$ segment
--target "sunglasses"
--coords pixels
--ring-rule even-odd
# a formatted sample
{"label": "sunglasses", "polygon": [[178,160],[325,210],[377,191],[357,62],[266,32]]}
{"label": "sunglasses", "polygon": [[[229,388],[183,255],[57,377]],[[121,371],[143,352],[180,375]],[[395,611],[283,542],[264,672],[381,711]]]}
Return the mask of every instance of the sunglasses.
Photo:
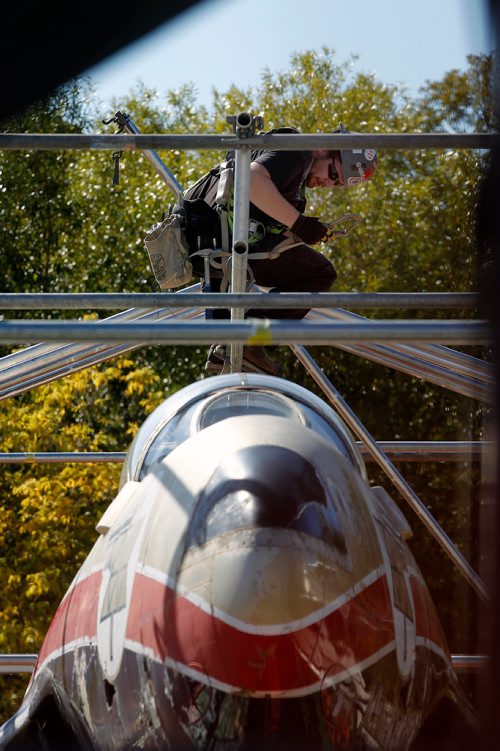
{"label": "sunglasses", "polygon": [[343,184],[340,179],[337,171],[335,165],[335,158],[332,158],[329,164],[328,169],[328,175],[329,179],[333,182],[335,186],[339,186]]}

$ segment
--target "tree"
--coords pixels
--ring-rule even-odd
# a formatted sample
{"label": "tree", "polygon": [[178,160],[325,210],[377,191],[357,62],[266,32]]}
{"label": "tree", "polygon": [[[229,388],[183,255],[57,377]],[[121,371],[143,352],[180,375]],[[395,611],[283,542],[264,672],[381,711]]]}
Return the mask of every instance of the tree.
{"label": "tree", "polygon": [[[75,203],[68,199],[67,192],[71,173],[75,166],[72,152],[41,151],[3,152],[0,158],[0,178],[2,197],[0,208],[0,244],[2,255],[0,278],[1,288],[5,291],[57,291],[64,289],[67,267],[71,265],[71,249],[63,239],[79,232],[81,214],[80,201]],[[79,133],[90,126],[86,84],[76,82],[61,88],[47,101],[33,105],[24,114],[3,125],[6,131],[40,133]]]}

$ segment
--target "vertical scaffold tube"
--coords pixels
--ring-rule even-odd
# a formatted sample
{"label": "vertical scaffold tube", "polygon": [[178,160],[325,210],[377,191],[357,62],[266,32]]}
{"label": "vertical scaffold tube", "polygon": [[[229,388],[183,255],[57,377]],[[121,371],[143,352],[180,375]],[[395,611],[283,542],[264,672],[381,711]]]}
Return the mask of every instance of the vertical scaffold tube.
{"label": "vertical scaffold tube", "polygon": [[[234,202],[233,237],[231,277],[231,293],[240,293],[245,291],[248,251],[249,207],[250,185],[250,172],[251,152],[248,146],[238,146],[236,150],[235,161]],[[234,342],[231,346],[231,372],[239,372],[242,368],[242,358],[243,344]],[[244,308],[231,308],[231,321],[244,320]],[[251,123],[251,116],[244,113],[239,118],[249,117]]]}

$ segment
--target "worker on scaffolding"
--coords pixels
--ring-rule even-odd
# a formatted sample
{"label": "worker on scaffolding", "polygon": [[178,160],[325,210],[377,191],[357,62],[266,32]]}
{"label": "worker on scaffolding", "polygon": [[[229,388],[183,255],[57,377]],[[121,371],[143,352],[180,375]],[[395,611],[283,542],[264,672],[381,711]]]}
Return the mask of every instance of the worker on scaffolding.
{"label": "worker on scaffolding", "polygon": [[[276,151],[264,149],[252,152],[250,172],[250,217],[248,265],[254,281],[272,293],[287,292],[324,292],[330,289],[337,276],[334,266],[326,257],[312,247],[329,238],[330,228],[316,217],[306,216],[306,188],[333,188],[353,185],[369,179],[377,167],[377,155],[373,149],[358,150]],[[199,207],[200,201],[217,211],[221,224],[217,239],[228,251],[231,246],[232,214],[232,182],[227,180],[234,165],[234,154],[228,153],[224,162],[213,169],[185,192],[188,207],[191,201]],[[269,347],[245,346],[243,350],[243,370],[277,375],[281,373],[280,364],[268,354]],[[307,309],[250,309],[245,317],[289,319],[301,319],[308,313]],[[225,345],[213,344],[209,350],[204,371],[214,374],[222,372],[226,355]],[[204,279],[203,289],[216,292],[225,290],[223,263],[214,271],[212,263],[210,280]],[[210,240],[201,241],[195,220],[191,225],[191,248],[197,241],[198,247],[208,244]],[[228,318],[230,311],[214,309],[212,318]],[[200,259],[192,257],[194,269],[205,277]],[[270,133],[298,133],[297,128],[278,128]],[[342,125],[338,132],[348,133]]]}

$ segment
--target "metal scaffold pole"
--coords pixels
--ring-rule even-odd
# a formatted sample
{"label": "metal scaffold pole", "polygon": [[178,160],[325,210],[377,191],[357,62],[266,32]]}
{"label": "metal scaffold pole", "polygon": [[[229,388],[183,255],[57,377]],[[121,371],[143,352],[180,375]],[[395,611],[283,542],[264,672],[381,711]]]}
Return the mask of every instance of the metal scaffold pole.
{"label": "metal scaffold pole", "polygon": [[[251,149],[244,144],[236,149],[235,157],[233,239],[231,261],[231,293],[237,294],[245,291],[246,283],[248,251],[249,217]],[[256,119],[247,113],[242,113],[237,116],[228,118],[228,122],[232,123],[236,135],[245,140],[255,134]],[[231,342],[231,372],[241,372],[243,346],[240,342]],[[231,311],[231,322],[241,322],[244,318],[244,309],[233,307]]]}
{"label": "metal scaffold pole", "polygon": [[422,321],[401,320],[345,322],[288,321],[257,319],[225,321],[188,321],[184,320],[143,322],[137,321],[123,322],[101,321],[97,322],[79,321],[16,320],[0,321],[0,343],[14,342],[67,341],[76,340],[90,342],[134,342],[140,344],[200,344],[222,341],[232,343],[245,343],[259,340],[274,344],[287,344],[291,342],[325,345],[338,341],[355,342],[368,341],[429,342],[438,341],[442,343],[468,345],[488,344],[491,340],[491,332],[487,324],[481,321],[456,321],[452,320]]}
{"label": "metal scaffold pole", "polygon": [[320,293],[290,293],[282,292],[278,298],[256,291],[237,294],[231,292],[219,293],[201,293],[198,285],[174,292],[145,293],[0,293],[0,310],[56,310],[115,309],[168,307],[177,308],[189,307],[234,308],[255,307],[265,298],[265,307],[272,309],[296,308],[301,306],[311,308],[389,309],[473,309],[478,307],[479,301],[475,293],[341,293],[334,292]]}
{"label": "metal scaffold pole", "polygon": [[363,134],[345,133],[341,135],[329,134],[275,134],[255,135],[247,139],[229,135],[205,134],[143,134],[139,135],[69,134],[44,134],[0,133],[0,150],[106,150],[110,151],[121,150],[202,150],[233,149],[242,144],[254,149],[278,149],[290,151],[361,149],[371,148],[379,150],[406,149],[490,149],[500,144],[500,135],[496,133],[473,133],[381,134],[369,133]]}

